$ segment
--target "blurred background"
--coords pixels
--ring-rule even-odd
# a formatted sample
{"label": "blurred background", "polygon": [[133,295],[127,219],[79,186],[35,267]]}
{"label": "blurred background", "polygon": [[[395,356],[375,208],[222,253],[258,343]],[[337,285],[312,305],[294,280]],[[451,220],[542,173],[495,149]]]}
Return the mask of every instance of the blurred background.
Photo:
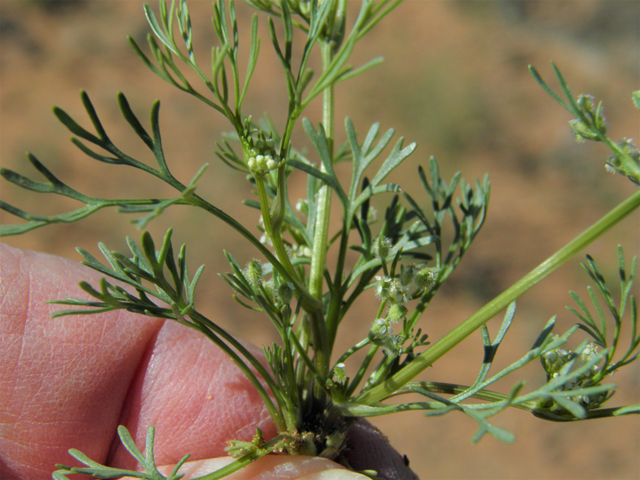
{"label": "blurred background", "polygon": [[[540,89],[526,68],[532,63],[555,88],[549,61],[556,61],[575,93],[588,93],[603,100],[613,139],[640,135],[640,117],[631,102],[631,91],[640,88],[640,3],[634,0],[522,0],[518,1],[408,0],[363,39],[350,62],[357,66],[375,56],[384,55],[385,64],[337,87],[337,141],[344,141],[343,118],[350,115],[362,139],[374,120],[419,144],[416,152],[392,178],[415,198],[423,198],[415,169],[434,155],[446,180],[459,170],[471,182],[488,172],[493,185],[488,219],[477,241],[423,317],[421,326],[433,342],[530,270],[635,190],[626,178],[605,174],[604,162],[609,153],[601,144],[576,144],[566,123],[571,118]],[[198,193],[251,227],[257,224],[258,213],[239,203],[253,195],[243,175],[224,166],[214,155],[215,143],[229,127],[219,114],[155,77],[134,55],[124,36],[130,35],[143,46],[148,29],[140,1],[69,1],[1,0],[0,5],[0,164],[38,180],[24,153],[29,150],[66,183],[84,193],[111,198],[173,196],[162,184],[139,173],[89,160],[68,141],[70,134],[50,112],[51,105],[61,106],[84,127],[90,125],[77,94],[85,88],[115,144],[136,158],[151,162],[151,155],[128,129],[117,108],[116,93],[122,90],[141,119],[146,120],[154,99],[162,100],[161,118],[168,161],[176,176],[186,183],[204,162],[212,164],[198,184]],[[517,410],[495,417],[494,423],[517,434],[516,444],[505,445],[488,436],[476,445],[469,444],[477,425],[472,420],[455,413],[425,420],[417,411],[374,420],[422,479],[640,479],[640,416],[565,425],[545,422]],[[242,265],[255,255],[247,243],[221,222],[189,209],[174,208],[148,226],[157,238],[174,226],[174,243],[188,243],[191,269],[207,264],[198,299],[200,309],[231,332],[258,344],[276,341],[276,334],[265,319],[238,306],[217,273],[229,271],[221,249],[229,249]],[[563,306],[570,304],[569,289],[585,297],[589,278],[579,264],[582,254],[525,295],[518,303],[517,318],[495,361],[494,372],[525,354],[550,316],[558,314],[558,333],[567,330],[576,320]],[[53,253],[77,260],[76,245],[98,255],[97,241],[124,252],[124,236],[140,237],[127,218],[105,210],[77,224],[52,226],[1,241],[14,246]],[[277,126],[283,126],[287,93],[269,39],[265,18],[260,18],[261,55],[244,110],[257,118],[268,111]],[[425,372],[421,379],[472,384],[482,360],[482,343],[477,333]],[[616,245],[622,244],[629,259],[640,251],[640,217],[637,212],[587,249],[616,288]],[[54,214],[80,207],[66,199],[40,196],[0,182],[1,199],[36,214]],[[197,54],[205,71],[213,38],[210,1],[190,0]],[[342,351],[365,336],[375,314],[366,298],[352,311],[336,351]],[[640,402],[640,370],[637,363],[614,377],[620,388],[610,406]],[[524,375],[534,387],[545,380],[537,362],[522,374],[499,385],[504,392]],[[246,45],[251,11],[239,1],[240,40]],[[304,184],[295,181],[289,190],[292,202],[304,194]],[[305,113],[314,123],[320,120],[320,104],[314,104]],[[1,223],[14,223],[17,219],[0,211]],[[299,129],[296,138],[304,146],[306,138]],[[360,2],[351,2],[352,20]],[[499,321],[489,327],[494,335]],[[240,64],[246,65],[246,50]]]}

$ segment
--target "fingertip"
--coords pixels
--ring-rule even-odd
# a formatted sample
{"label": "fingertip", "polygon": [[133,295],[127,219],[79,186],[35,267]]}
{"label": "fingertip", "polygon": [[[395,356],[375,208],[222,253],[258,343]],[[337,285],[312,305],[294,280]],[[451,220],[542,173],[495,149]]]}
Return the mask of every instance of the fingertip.
{"label": "fingertip", "polygon": [[297,480],[370,480],[370,478],[364,475],[351,471],[344,469],[332,469],[303,476],[298,478]]}
{"label": "fingertip", "polygon": [[[350,471],[332,461],[318,457],[279,455],[267,455],[224,478],[231,480],[250,480],[254,479],[267,480],[368,480],[366,476]],[[232,463],[234,459],[230,457],[220,457],[211,459],[187,462],[182,467],[179,473],[184,474],[183,480],[190,480],[211,473]],[[166,475],[170,473],[173,466],[159,467],[160,472]]]}

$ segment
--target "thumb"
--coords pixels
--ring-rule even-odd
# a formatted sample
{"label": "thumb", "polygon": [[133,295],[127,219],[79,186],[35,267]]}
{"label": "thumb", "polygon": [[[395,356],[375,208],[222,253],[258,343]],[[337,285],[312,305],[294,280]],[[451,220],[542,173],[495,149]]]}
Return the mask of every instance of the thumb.
{"label": "thumb", "polygon": [[[266,480],[369,480],[369,477],[350,471],[332,461],[318,457],[281,455],[266,455],[238,471],[223,478],[231,480],[251,480],[255,479]],[[182,480],[189,480],[209,474],[231,463],[234,459],[230,457],[221,457],[217,458],[186,462],[178,472],[185,475]],[[162,474],[167,475],[171,472],[173,466],[158,467]],[[128,480],[135,480],[131,477],[124,477]]]}

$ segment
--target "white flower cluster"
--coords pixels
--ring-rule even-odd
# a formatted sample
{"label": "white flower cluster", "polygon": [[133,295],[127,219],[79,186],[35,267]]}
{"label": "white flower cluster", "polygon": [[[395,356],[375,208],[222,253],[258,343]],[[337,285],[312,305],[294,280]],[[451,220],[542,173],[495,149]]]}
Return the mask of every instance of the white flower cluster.
{"label": "white flower cluster", "polygon": [[[435,286],[436,276],[435,272],[427,267],[414,265],[403,266],[399,274],[395,277],[385,276],[376,276],[375,294],[378,298],[389,303],[389,307],[385,318],[379,318],[375,320],[370,328],[369,337],[374,344],[384,347],[385,354],[396,357],[402,353],[403,345],[406,339],[404,333],[394,334],[393,324],[400,322],[404,319],[408,311],[406,304],[413,298],[411,292],[422,294]],[[377,243],[379,250],[384,250],[386,244],[384,237],[378,237]]]}
{"label": "white flower cluster", "polygon": [[[561,376],[561,370],[566,363],[576,358],[577,353],[559,347],[544,354],[541,359],[549,380],[557,378]],[[588,386],[593,383],[589,382],[600,370],[600,366],[596,364],[582,375],[569,381],[562,385],[561,390],[568,391]],[[578,395],[571,398],[586,408],[596,408],[604,402],[608,396],[608,392],[605,392],[593,395]],[[579,358],[583,365],[592,361],[598,354],[598,346],[592,343],[590,343],[583,348],[579,354]]]}
{"label": "white flower cluster", "polygon": [[247,165],[251,172],[255,176],[263,176],[271,170],[278,168],[280,165],[280,163],[274,159],[273,155],[262,155],[258,154],[249,158],[247,162]]}
{"label": "white flower cluster", "polygon": [[403,285],[403,284],[400,278],[392,278],[387,276],[381,277],[376,275],[377,284],[375,291],[376,296],[382,300],[386,300],[394,304],[400,303],[401,304],[406,304],[412,297],[409,292],[410,285]]}
{"label": "white flower cluster", "polygon": [[393,335],[394,331],[393,330],[392,322],[388,319],[383,318],[379,318],[374,321],[372,326],[370,330],[370,334],[380,337],[385,336]]}
{"label": "white flower cluster", "polygon": [[290,248],[291,256],[293,258],[311,258],[313,253],[311,249],[305,245],[300,245],[296,244]]}
{"label": "white flower cluster", "polygon": [[396,357],[402,353],[403,344],[406,338],[403,334],[394,335],[393,324],[395,321],[388,318],[379,318],[374,321],[369,333],[369,339],[375,344],[383,347],[385,355]]}
{"label": "white flower cluster", "polygon": [[425,291],[429,290],[434,286],[436,278],[435,272],[427,267],[421,268],[415,265],[402,266],[400,274],[396,277],[380,276],[375,277],[377,284],[375,288],[375,293],[378,298],[389,301],[392,304],[405,304],[412,299],[410,289],[417,289],[421,291]]}
{"label": "white flower cluster", "polygon": [[[369,339],[375,344],[383,347],[385,355],[396,357],[401,354],[404,342],[407,338],[401,334],[395,335],[394,332],[393,324],[397,323],[405,316],[407,309],[402,305],[395,304],[390,306],[389,311],[386,318],[379,318],[374,321],[369,332]],[[398,311],[392,314],[392,309]]]}

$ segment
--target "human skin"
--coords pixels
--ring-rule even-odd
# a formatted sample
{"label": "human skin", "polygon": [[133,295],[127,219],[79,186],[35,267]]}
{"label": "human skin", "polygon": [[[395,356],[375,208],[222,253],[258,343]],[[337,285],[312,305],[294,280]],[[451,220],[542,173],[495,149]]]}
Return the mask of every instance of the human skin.
{"label": "human skin", "polygon": [[[275,429],[259,395],[233,363],[204,336],[174,322],[144,317],[123,311],[55,318],[49,317],[59,306],[47,304],[46,300],[70,297],[87,298],[77,285],[81,279],[97,284],[98,274],[75,262],[45,254],[20,250],[0,244],[0,409],[0,477],[4,480],[29,480],[50,479],[56,463],[76,464],[66,451],[75,447],[96,461],[118,467],[136,469],[136,464],[120,444],[116,434],[117,425],[126,425],[139,448],[143,447],[149,425],[156,426],[155,458],[158,465],[172,465],[189,451],[192,460],[215,459],[192,466],[192,475],[202,475],[226,460],[224,448],[228,439],[250,440],[258,426],[267,438],[276,434]],[[382,478],[393,479],[417,478],[404,464],[400,455],[391,448],[383,435],[365,422],[359,422],[350,431],[348,459],[353,467],[375,469]],[[268,455],[234,478],[277,478],[284,479],[357,478],[335,463],[319,458]]]}

